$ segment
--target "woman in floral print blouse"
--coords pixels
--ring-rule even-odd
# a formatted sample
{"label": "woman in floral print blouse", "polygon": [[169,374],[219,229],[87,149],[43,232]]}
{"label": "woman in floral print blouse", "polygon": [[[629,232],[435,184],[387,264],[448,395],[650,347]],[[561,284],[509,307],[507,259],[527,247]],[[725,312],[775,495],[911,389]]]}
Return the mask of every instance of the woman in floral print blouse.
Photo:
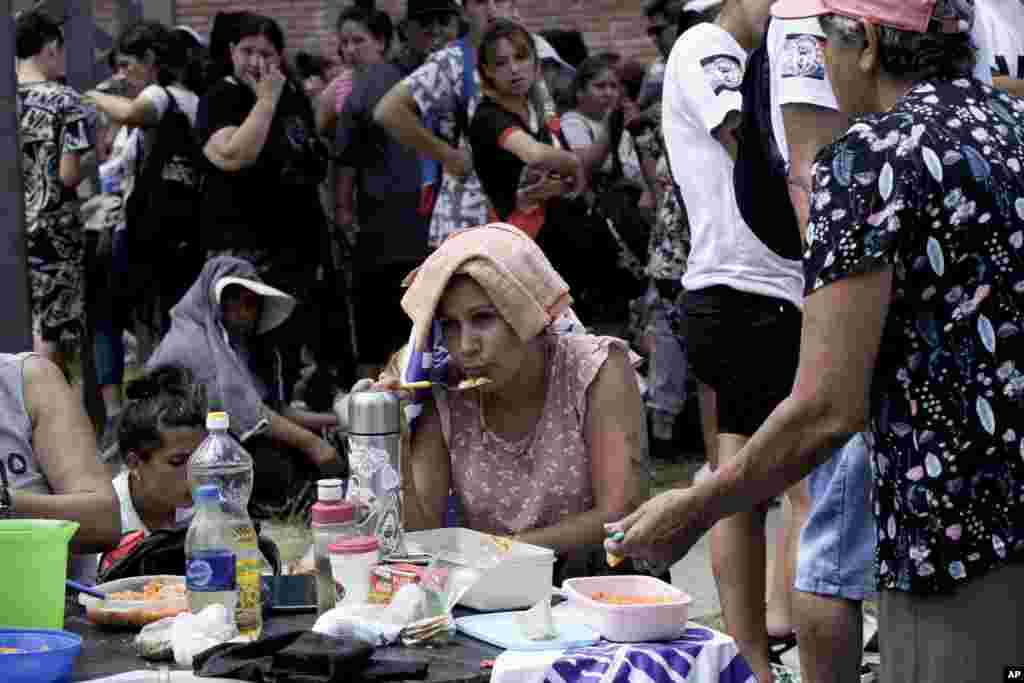
{"label": "woman in floral print blouse", "polygon": [[627,530],[624,544],[606,542],[610,550],[636,555],[679,555],[717,519],[747,508],[807,474],[832,444],[848,437],[867,421],[873,460],[883,682],[1000,680],[1005,666],[1020,661],[1024,608],[1024,307],[1024,101],[975,81],[970,75],[975,57],[968,35],[974,7],[963,0],[935,0],[914,4],[881,0],[828,0],[781,0],[772,13],[789,18],[820,16],[825,35],[825,61],[842,111],[856,118],[851,128],[817,157],[807,240],[804,320],[799,370],[791,396],[780,404],[738,457],[702,486],[669,491],[610,528]]}

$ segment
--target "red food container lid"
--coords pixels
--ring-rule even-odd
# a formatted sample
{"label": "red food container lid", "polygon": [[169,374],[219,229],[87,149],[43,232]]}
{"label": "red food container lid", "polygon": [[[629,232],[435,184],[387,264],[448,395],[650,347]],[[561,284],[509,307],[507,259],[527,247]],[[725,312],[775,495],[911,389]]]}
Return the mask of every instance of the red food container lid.
{"label": "red food container lid", "polygon": [[379,543],[377,538],[373,536],[364,536],[360,537],[349,538],[341,540],[328,546],[328,553],[336,555],[345,555],[358,554],[376,551],[379,549]]}
{"label": "red food container lid", "polygon": [[315,524],[326,524],[345,523],[355,520],[356,505],[350,502],[344,501],[338,502],[317,502],[312,507],[312,522]]}

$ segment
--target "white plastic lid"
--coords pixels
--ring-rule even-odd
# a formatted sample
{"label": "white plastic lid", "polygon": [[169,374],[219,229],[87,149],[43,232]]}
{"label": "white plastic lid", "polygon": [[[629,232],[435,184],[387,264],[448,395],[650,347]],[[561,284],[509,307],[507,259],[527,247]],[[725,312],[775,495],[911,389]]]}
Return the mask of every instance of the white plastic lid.
{"label": "white plastic lid", "polygon": [[215,430],[224,431],[228,430],[230,422],[228,414],[225,412],[210,412],[207,417],[206,426],[208,430]]}
{"label": "white plastic lid", "polygon": [[344,482],[340,479],[322,479],[317,481],[318,489],[318,500],[321,502],[338,502],[343,499],[342,492]]}

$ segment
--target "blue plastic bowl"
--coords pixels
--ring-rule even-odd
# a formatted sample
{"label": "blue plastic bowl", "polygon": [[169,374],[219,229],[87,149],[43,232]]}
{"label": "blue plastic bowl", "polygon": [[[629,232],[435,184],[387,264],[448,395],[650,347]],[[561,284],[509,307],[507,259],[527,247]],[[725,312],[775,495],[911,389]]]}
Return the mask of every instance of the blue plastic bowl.
{"label": "blue plastic bowl", "polygon": [[60,683],[70,680],[75,660],[81,652],[82,640],[80,636],[66,631],[56,630],[21,629],[0,629],[0,648],[14,648],[25,651],[8,654],[0,654],[0,681],[7,683]]}

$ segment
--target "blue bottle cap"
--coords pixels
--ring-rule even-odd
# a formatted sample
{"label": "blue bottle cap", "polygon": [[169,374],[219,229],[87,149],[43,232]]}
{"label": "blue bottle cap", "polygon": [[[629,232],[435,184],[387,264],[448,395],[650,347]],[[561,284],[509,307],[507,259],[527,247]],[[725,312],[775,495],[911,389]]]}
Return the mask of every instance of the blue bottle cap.
{"label": "blue bottle cap", "polygon": [[196,490],[194,495],[196,503],[207,502],[221,502],[221,497],[220,488],[213,484],[206,484],[198,487]]}

